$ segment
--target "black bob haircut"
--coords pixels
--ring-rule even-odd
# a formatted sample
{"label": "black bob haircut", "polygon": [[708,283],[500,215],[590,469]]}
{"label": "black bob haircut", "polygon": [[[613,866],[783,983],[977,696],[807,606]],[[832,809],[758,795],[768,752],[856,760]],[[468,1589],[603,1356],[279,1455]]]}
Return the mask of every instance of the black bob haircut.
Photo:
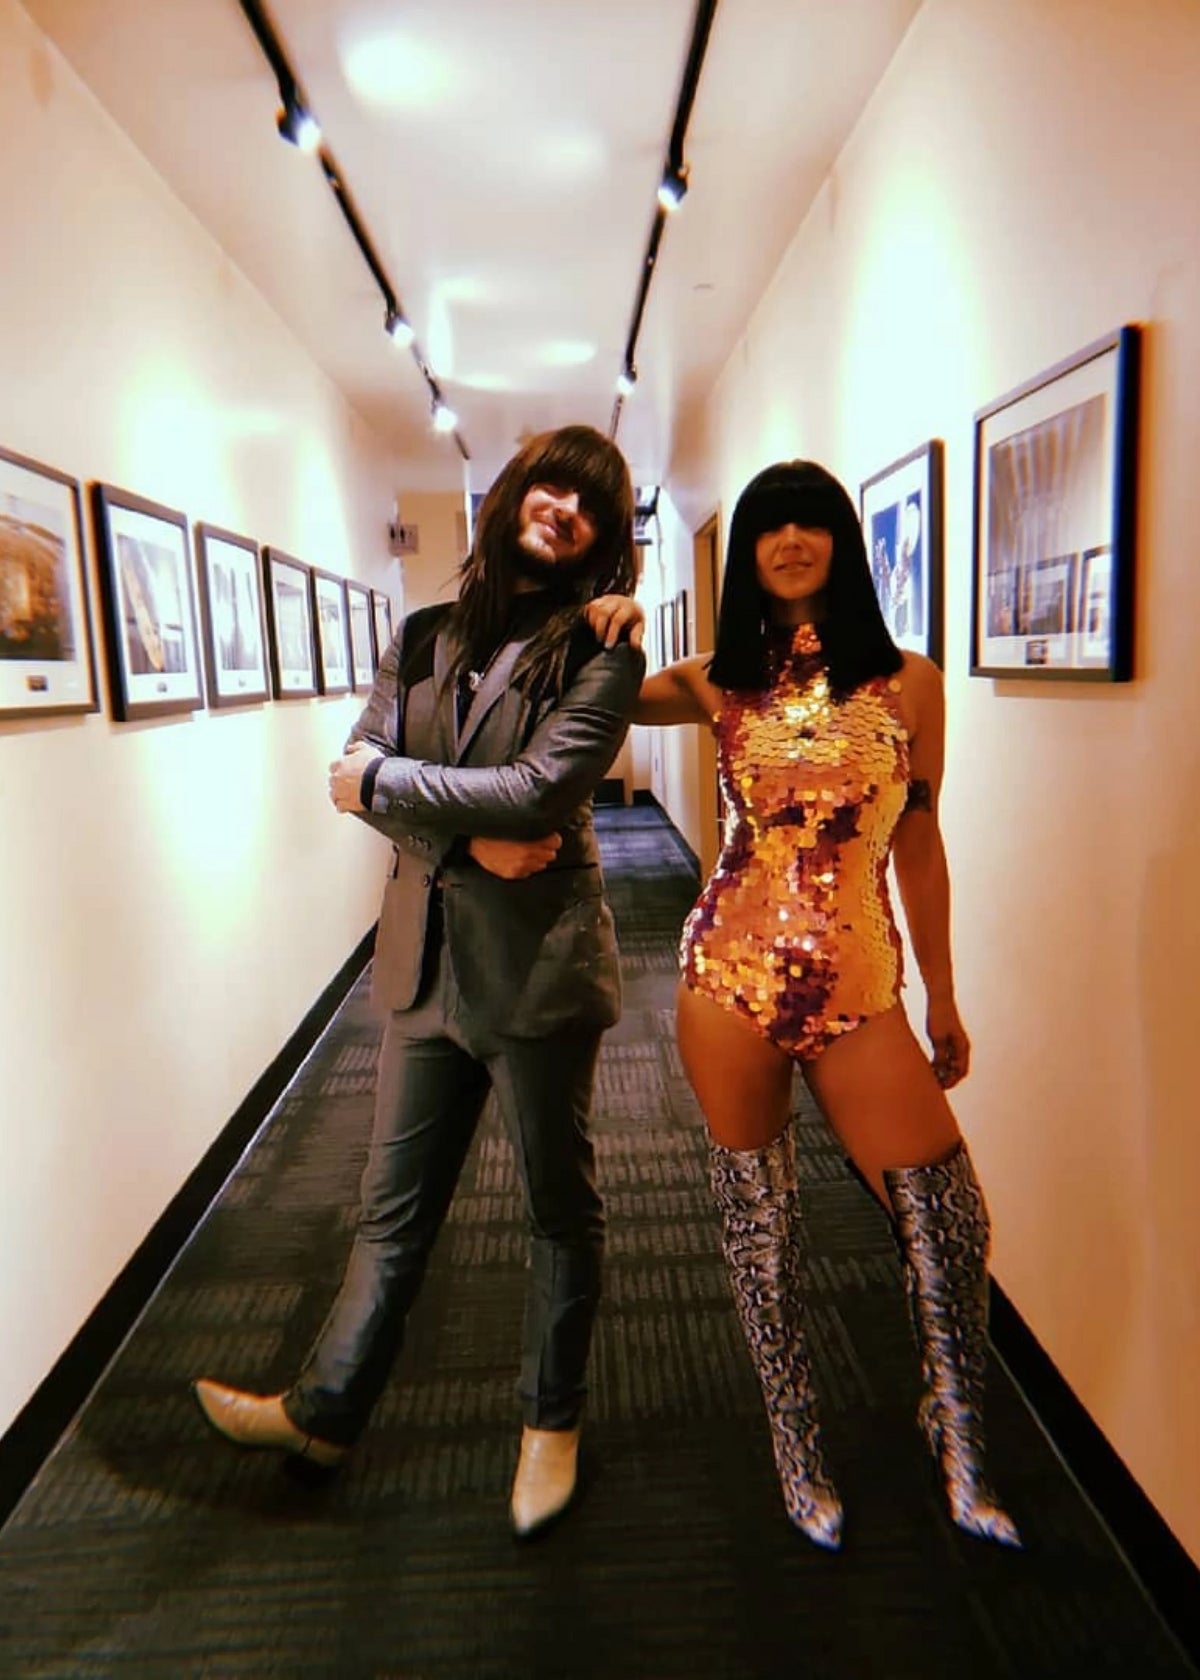
{"label": "black bob haircut", "polygon": [[758,583],[755,555],[757,538],[788,523],[830,531],[833,541],[831,568],[823,602],[824,614],[817,626],[833,695],[840,700],[871,678],[896,674],[904,660],[889,632],[874,590],[858,513],[843,485],[818,463],[796,460],[771,465],[751,479],[737,501],[731,522],[714,654],[707,673],[710,681],[725,690],[758,691],[768,686],[768,635],[770,598]]}

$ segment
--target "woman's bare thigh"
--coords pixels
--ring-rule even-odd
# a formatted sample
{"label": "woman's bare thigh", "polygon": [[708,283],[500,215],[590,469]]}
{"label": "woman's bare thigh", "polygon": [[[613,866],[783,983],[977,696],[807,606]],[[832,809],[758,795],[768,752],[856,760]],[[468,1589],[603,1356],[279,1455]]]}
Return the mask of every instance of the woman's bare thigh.
{"label": "woman's bare thigh", "polygon": [[714,1140],[727,1148],[743,1150],[764,1147],[785,1129],[790,1119],[793,1060],[728,1010],[681,984],[677,993],[676,1020],[677,1039],[684,1069]]}
{"label": "woman's bare thigh", "polygon": [[855,1163],[886,1206],[888,1202],[883,1177],[884,1168],[924,1165],[946,1158],[961,1137],[951,1108],[901,1006],[897,1005],[835,1040],[817,1059],[801,1064],[808,1085],[824,1116]]}

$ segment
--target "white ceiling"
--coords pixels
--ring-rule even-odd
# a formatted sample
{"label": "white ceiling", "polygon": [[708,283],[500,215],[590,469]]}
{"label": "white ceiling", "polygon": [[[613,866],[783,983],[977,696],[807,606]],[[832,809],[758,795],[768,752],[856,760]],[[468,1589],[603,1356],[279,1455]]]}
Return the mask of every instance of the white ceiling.
{"label": "white ceiling", "polygon": [[[473,488],[483,488],[524,433],[578,419],[607,430],[692,27],[694,0],[270,0],[270,16],[431,368],[459,416]],[[463,481],[455,442],[430,434],[428,390],[412,358],[383,334],[383,300],[346,228],[316,160],[283,143],[275,133],[276,83],[236,0],[23,0],[26,8],[152,165],[251,280],[356,408],[402,457],[401,488],[451,488]],[[686,140],[692,185],[681,211],[668,222],[638,344],[639,387],[622,412],[618,437],[641,483],[664,477],[680,417],[705,394],[918,8],[921,0],[721,0]]]}

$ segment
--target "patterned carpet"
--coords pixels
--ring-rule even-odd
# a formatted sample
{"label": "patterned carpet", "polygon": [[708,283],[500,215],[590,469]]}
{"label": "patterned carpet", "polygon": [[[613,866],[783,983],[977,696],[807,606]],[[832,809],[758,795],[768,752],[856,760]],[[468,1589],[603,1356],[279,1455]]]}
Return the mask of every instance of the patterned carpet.
{"label": "patterned carpet", "polygon": [[992,1466],[1029,1543],[1018,1555],[962,1537],[947,1520],[913,1420],[918,1374],[886,1221],[849,1172],[805,1098],[797,1122],[812,1252],[806,1268],[829,1451],[848,1511],[844,1554],[822,1555],[789,1528],[778,1496],[760,1401],[731,1309],[706,1190],[702,1132],[671,1038],[675,938],[696,884],[674,834],[652,807],[598,813],[627,981],[624,1019],[605,1041],[595,1122],[610,1225],[606,1296],[595,1345],[582,1500],[562,1526],[534,1545],[513,1544],[505,1517],[518,1433],[514,1386],[525,1263],[512,1159],[490,1113],[474,1145],[401,1359],[368,1433],[335,1479],[306,1484],[275,1455],[244,1454],[208,1432],[186,1386],[200,1372],[270,1391],[289,1380],[336,1287],[353,1224],[379,1034],[360,981],[86,1406],[0,1534],[0,1676],[324,1677],[388,1680],[749,1680],[769,1676],[878,1680],[1127,1676],[1142,1680],[1193,1674],[1002,1370],[991,1385]]}

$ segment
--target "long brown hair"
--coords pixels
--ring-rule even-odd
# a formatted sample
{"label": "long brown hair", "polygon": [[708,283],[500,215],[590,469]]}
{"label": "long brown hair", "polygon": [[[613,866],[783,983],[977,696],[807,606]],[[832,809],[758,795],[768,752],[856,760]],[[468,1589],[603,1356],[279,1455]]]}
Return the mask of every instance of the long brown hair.
{"label": "long brown hair", "polygon": [[604,593],[631,594],[635,586],[634,497],[628,465],[617,447],[599,431],[584,425],[571,425],[533,437],[502,469],[479,507],[471,550],[461,566],[459,596],[448,618],[458,648],[449,673],[451,680],[489,660],[506,633],[519,573],[516,549],[520,508],[529,488],[538,483],[576,490],[581,508],[595,525],[596,537],[578,569],[550,582],[546,593],[557,603],[522,653],[513,672],[513,683],[528,692],[561,689],[567,643],[580,621],[580,608],[589,600]]}

